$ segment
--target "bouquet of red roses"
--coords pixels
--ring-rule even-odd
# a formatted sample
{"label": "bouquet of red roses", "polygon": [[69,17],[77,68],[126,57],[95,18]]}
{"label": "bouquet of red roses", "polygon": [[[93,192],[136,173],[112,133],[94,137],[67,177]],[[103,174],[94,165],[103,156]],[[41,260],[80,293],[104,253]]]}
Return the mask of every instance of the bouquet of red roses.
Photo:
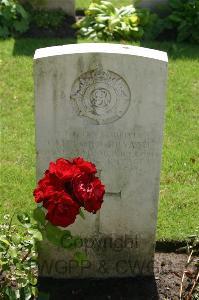
{"label": "bouquet of red roses", "polygon": [[80,207],[82,207],[87,211],[91,213],[96,213],[101,207],[105,191],[105,187],[96,175],[97,171],[96,167],[93,163],[86,161],[83,158],[79,157],[71,160],[67,160],[63,158],[56,159],[56,162],[50,162],[49,169],[45,171],[44,177],[39,181],[37,186],[33,193],[36,203],[42,205],[46,210],[45,218],[56,226],[66,227],[75,222],[76,216],[81,213]]}

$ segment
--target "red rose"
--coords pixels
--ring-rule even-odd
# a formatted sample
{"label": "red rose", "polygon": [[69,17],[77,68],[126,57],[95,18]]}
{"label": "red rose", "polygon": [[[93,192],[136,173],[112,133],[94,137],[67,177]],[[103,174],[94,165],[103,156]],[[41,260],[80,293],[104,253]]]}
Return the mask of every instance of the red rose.
{"label": "red rose", "polygon": [[48,200],[47,200],[43,202],[43,206],[48,210],[46,217],[46,219],[50,221],[53,225],[57,226],[66,227],[75,222],[76,217],[79,213],[80,206],[64,191],[60,191],[52,194],[51,195]]}
{"label": "red rose", "polygon": [[62,182],[55,176],[50,174],[48,170],[45,172],[45,176],[40,180],[39,180],[37,188],[34,190],[33,194],[37,203],[39,203],[49,198],[50,195],[56,191],[62,190],[64,186]]}
{"label": "red rose", "polygon": [[53,225],[65,227],[73,223],[79,211],[81,205],[89,212],[96,213],[101,207],[105,190],[104,186],[101,182],[95,175],[97,171],[96,167],[93,163],[86,161],[83,158],[79,157],[71,161],[61,158],[56,160],[56,162],[51,162],[48,169],[45,173],[44,177],[39,181],[37,187],[33,192],[36,203],[43,203],[43,207],[47,209],[46,219],[48,219]]}
{"label": "red rose", "polygon": [[103,201],[103,197],[105,192],[105,188],[104,186],[98,178],[93,176],[90,176],[85,173],[75,177],[73,181],[73,190],[75,195],[80,202],[83,207],[89,212],[96,213],[101,207]]}
{"label": "red rose", "polygon": [[45,175],[41,180],[39,180],[37,188],[34,190],[33,194],[35,198],[35,201],[38,203],[42,202],[45,199],[46,195],[45,196],[47,187],[51,186],[50,182],[50,178],[49,175]]}
{"label": "red rose", "polygon": [[58,159],[57,159],[55,163],[53,162],[51,162],[49,166],[49,170],[50,174],[54,174],[55,175],[61,180],[66,181],[70,181],[75,175],[79,173],[79,171],[76,165],[75,165],[68,160],[66,160],[62,158]]}
{"label": "red rose", "polygon": [[97,170],[95,165],[92,163],[84,160],[83,158],[79,157],[74,159],[73,158],[73,163],[79,168],[81,172],[84,172],[88,174],[96,174]]}

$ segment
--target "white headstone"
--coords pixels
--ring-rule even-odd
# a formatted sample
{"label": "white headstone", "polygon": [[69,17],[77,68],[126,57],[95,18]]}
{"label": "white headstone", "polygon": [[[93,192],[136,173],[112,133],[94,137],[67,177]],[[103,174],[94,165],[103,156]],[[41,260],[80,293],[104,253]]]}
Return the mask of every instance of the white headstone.
{"label": "white headstone", "polygon": [[139,47],[111,44],[78,44],[38,49],[35,54],[36,143],[37,155],[37,178],[40,178],[51,160],[55,160],[60,157],[67,158],[81,156],[95,163],[100,173],[100,177],[106,186],[106,195],[100,212],[95,215],[85,213],[86,219],[78,218],[75,224],[69,227],[73,233],[81,236],[83,245],[88,255],[88,260],[80,269],[73,260],[68,261],[68,253],[45,244],[40,251],[40,272],[42,276],[65,277],[104,277],[146,275],[151,275],[153,271],[153,260],[155,241],[162,143],[167,69],[167,53]]}

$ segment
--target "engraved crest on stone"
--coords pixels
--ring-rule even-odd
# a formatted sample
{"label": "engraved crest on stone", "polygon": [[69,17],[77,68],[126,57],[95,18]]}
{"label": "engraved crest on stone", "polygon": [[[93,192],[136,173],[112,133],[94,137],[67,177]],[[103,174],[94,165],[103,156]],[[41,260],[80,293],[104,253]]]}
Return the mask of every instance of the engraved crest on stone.
{"label": "engraved crest on stone", "polygon": [[97,124],[106,124],[111,123],[121,118],[125,114],[128,109],[130,102],[131,97],[129,88],[125,80],[119,75],[113,72],[108,70],[104,70],[101,68],[97,68],[97,69],[81,74],[75,81],[72,86],[71,93],[71,99],[75,106],[78,115],[91,119]]}

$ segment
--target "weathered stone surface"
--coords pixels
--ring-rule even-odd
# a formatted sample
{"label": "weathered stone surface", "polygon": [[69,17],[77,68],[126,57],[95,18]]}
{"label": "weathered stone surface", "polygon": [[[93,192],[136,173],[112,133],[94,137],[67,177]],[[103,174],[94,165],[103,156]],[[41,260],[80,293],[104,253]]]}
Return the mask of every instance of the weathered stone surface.
{"label": "weathered stone surface", "polygon": [[[75,0],[43,0],[42,2],[41,0],[41,5],[39,1],[38,4],[35,1],[35,7],[43,9],[61,9],[66,12],[69,16],[75,16]],[[24,2],[28,2],[28,0],[21,0],[22,4]]]}
{"label": "weathered stone surface", "polygon": [[97,215],[86,214],[86,220],[78,218],[76,223],[69,227],[73,233],[82,236],[81,246],[88,253],[88,260],[80,269],[66,252],[44,244],[40,252],[40,274],[44,276],[65,277],[103,277],[149,275],[153,272],[153,260],[159,188],[159,181],[161,157],[167,66],[167,57],[166,53],[154,50],[124,45],[104,44],[79,44],[46,48],[37,50],[35,56],[36,139],[37,157],[37,178],[40,178],[51,160],[61,157],[69,158],[76,156],[81,156],[96,163],[101,178],[106,186],[106,194],[101,211]]}
{"label": "weathered stone surface", "polygon": [[73,16],[75,16],[75,0],[47,0],[46,7],[50,9],[56,9],[60,8],[65,11],[68,15]]}

